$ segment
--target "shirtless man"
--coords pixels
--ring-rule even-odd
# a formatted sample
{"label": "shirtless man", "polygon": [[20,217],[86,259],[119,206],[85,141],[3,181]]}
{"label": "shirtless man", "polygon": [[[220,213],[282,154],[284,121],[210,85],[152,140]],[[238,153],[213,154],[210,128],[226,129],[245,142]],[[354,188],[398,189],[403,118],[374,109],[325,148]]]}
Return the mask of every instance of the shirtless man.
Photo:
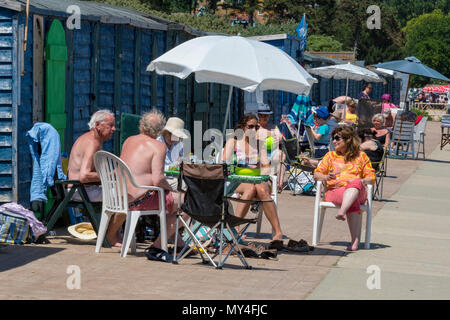
{"label": "shirtless man", "polygon": [[[164,167],[166,152],[166,146],[161,142],[156,140],[162,131],[165,125],[165,119],[163,114],[155,108],[149,112],[144,114],[140,122],[140,134],[132,136],[125,140],[122,150],[121,158],[128,166],[138,185],[157,186],[165,189],[165,200],[167,232],[168,238],[173,237],[175,233],[176,214],[176,206],[173,198],[172,189],[164,176]],[[159,208],[158,193],[134,187],[128,180],[127,186],[130,210],[150,210]],[[165,261],[171,260],[171,256],[167,252],[163,252],[161,248],[161,240],[159,236],[150,249],[148,257],[151,256],[161,258]],[[182,247],[185,245],[179,236],[179,242],[177,245]],[[122,214],[122,224],[126,217]]]}
{"label": "shirtless man", "polygon": [[[83,183],[94,182],[101,181],[95,169],[93,159],[94,155],[97,151],[101,150],[103,142],[111,138],[116,129],[114,115],[108,110],[99,110],[93,114],[88,124],[90,131],[84,134],[77,139],[72,148],[70,155],[68,168],[69,174],[69,180],[78,180]],[[95,201],[90,194],[89,196],[91,201]],[[101,193],[100,196],[100,200],[96,200],[101,202]]]}
{"label": "shirtless man", "polygon": [[[116,129],[114,115],[108,110],[99,110],[93,114],[88,124],[90,131],[84,134],[77,139],[72,148],[70,155],[68,169],[68,180],[78,180],[83,183],[94,182],[99,182],[100,179],[95,169],[93,158],[95,153],[101,149],[104,142],[111,138]],[[111,245],[120,246],[120,236],[117,234],[118,228],[115,228],[116,220],[115,216],[111,222],[110,227],[107,234],[107,238]],[[91,202],[102,202],[102,195],[101,186],[93,185],[85,187]],[[72,199],[78,200],[82,200],[77,190]],[[116,231],[114,234],[109,233],[111,229]]]}

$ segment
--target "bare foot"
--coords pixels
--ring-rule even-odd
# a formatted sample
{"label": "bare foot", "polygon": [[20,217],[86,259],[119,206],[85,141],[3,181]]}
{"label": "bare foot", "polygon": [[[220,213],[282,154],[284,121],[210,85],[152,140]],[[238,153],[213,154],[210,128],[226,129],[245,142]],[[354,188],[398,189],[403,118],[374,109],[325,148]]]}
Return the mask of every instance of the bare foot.
{"label": "bare foot", "polygon": [[110,246],[121,248],[122,246],[122,240],[121,238],[116,236],[114,237],[108,237],[107,235],[108,242],[112,245]]}
{"label": "bare foot", "polygon": [[281,240],[282,242],[283,238],[283,234],[275,234],[272,239],[272,241],[277,240]]}
{"label": "bare foot", "polygon": [[353,244],[352,244],[348,246],[347,246],[346,250],[349,251],[357,251],[359,247],[359,241],[354,241]]}
{"label": "bare foot", "polygon": [[339,213],[336,215],[336,219],[338,220],[345,221],[345,214],[341,213]]}
{"label": "bare foot", "polygon": [[118,242],[114,243],[113,247],[116,247],[121,248],[122,247],[122,243]]}

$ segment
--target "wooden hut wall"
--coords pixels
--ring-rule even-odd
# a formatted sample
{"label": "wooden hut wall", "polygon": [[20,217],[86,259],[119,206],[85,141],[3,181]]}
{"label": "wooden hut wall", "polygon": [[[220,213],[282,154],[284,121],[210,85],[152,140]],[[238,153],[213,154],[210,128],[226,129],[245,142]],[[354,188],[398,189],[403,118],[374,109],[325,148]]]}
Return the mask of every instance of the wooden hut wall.
{"label": "wooden hut wall", "polygon": [[88,130],[87,124],[92,114],[99,109],[110,109],[116,116],[116,132],[111,140],[104,143],[104,149],[112,152],[117,151],[120,131],[120,116],[122,112],[140,114],[150,110],[153,105],[164,113],[166,109],[165,100],[165,77],[150,73],[145,70],[149,62],[166,51],[166,37],[165,32],[131,27],[122,25],[105,24],[83,21],[80,30],[73,30],[73,75],[69,74],[69,78],[73,76],[73,102],[69,103],[69,112],[73,114],[73,135],[66,146],[69,152],[70,147],[76,139]]}
{"label": "wooden hut wall", "polygon": [[[17,143],[18,155],[17,170],[18,174],[17,189],[17,202],[25,206],[29,205],[30,190],[30,186],[32,175],[32,160],[26,136],[27,131],[31,129],[33,125],[33,19],[31,15],[28,20],[27,49],[23,55],[19,54],[17,61],[19,65],[19,75],[20,71],[21,58],[23,61],[23,73],[20,77],[20,83],[17,88],[18,88],[17,94],[21,96],[18,104],[17,121],[18,128],[17,131]],[[18,16],[18,22],[19,34],[23,34],[26,17],[23,13]],[[18,39],[19,45],[19,50],[23,50],[23,45],[20,45],[23,39],[20,35]]]}
{"label": "wooden hut wall", "polygon": [[17,128],[15,113],[17,112],[17,103],[14,91],[18,86],[16,69],[17,67],[16,59],[17,53],[14,48],[16,43],[15,35],[17,31],[17,20],[11,11],[0,8],[0,202],[6,202],[13,201],[16,195],[14,191],[16,178],[15,174],[14,165],[16,157],[16,150],[14,144],[14,132]]}

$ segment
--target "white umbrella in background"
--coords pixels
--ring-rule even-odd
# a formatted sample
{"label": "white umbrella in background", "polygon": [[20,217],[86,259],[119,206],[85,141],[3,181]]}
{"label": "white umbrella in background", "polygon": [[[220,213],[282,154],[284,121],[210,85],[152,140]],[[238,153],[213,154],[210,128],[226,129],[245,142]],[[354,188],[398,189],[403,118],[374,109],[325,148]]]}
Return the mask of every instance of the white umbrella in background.
{"label": "white umbrella in background", "polygon": [[[195,80],[200,83],[209,82],[230,85],[229,94],[223,132],[225,132],[227,120],[229,115],[233,86],[251,92],[269,90],[278,90],[290,92],[296,94],[309,94],[312,84],[318,81],[302,68],[296,61],[283,51],[274,46],[261,42],[244,38],[239,36],[206,36],[193,39],[185,42],[170,50],[151,62],[147,67],[147,71],[154,71],[162,75],[172,75],[185,80],[191,73],[195,73]],[[262,100],[261,93],[256,99]]]}
{"label": "white umbrella in background", "polygon": [[348,88],[349,80],[362,81],[372,82],[370,81],[379,82],[385,82],[385,80],[374,72],[362,67],[357,66],[350,63],[345,64],[334,65],[309,69],[307,70],[312,74],[320,76],[324,78],[335,79],[346,79],[346,92],[345,96],[348,96]]}

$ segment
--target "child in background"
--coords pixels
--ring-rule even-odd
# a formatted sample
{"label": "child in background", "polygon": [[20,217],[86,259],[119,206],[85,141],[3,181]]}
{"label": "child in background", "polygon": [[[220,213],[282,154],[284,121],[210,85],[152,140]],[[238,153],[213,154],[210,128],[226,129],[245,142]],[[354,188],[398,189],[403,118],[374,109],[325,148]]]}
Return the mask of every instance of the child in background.
{"label": "child in background", "polygon": [[330,115],[328,111],[327,107],[320,107],[314,110],[313,109],[315,127],[314,125],[312,132],[314,137],[314,146],[315,152],[314,157],[319,158],[323,157],[329,150],[328,148],[330,139],[330,129],[327,123]]}

